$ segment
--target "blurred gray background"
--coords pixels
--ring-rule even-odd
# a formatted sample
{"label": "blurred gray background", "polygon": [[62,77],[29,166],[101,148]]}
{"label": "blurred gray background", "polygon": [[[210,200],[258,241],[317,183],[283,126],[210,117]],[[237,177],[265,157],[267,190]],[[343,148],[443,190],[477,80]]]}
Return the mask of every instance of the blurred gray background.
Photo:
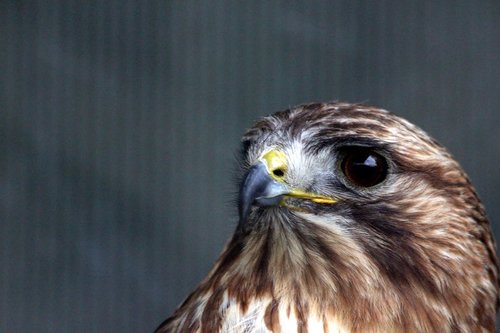
{"label": "blurred gray background", "polygon": [[486,206],[499,239],[500,147],[499,127],[500,123],[500,1],[221,1],[2,1],[0,8],[0,332],[151,332],[205,275],[235,227],[238,215],[233,204],[235,157],[243,130],[260,117],[302,102],[333,100],[363,102],[388,108],[422,127],[451,150],[470,176]]}

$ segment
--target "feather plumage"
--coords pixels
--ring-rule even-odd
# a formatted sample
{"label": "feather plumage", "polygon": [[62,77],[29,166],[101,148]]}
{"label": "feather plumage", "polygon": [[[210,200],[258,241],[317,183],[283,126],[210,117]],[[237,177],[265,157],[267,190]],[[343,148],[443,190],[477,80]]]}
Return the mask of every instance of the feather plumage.
{"label": "feather plumage", "polygon": [[[367,106],[342,103],[324,103],[303,105],[263,118],[243,136],[244,153],[243,170],[249,170],[268,149],[278,149],[287,156],[286,185],[339,199],[335,205],[325,205],[298,198],[289,198],[286,204],[267,207],[254,205],[244,223],[239,224],[233,236],[205,280],[159,328],[157,332],[447,332],[494,332],[498,293],[498,268],[494,242],[484,209],[466,174],[446,150],[424,132],[408,122],[386,111]],[[361,147],[373,150],[387,161],[387,177],[376,186],[360,187],[352,184],[340,168],[344,147]]]}

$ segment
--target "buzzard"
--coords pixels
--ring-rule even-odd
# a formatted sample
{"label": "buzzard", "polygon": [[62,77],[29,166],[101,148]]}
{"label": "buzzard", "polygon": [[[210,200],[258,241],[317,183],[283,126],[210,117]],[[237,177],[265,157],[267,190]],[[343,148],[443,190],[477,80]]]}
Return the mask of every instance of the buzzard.
{"label": "buzzard", "polygon": [[498,267],[494,241],[484,209],[466,174],[446,150],[419,128],[387,111],[363,105],[343,103],[319,103],[298,106],[261,119],[244,134],[241,165],[242,171],[238,201],[239,221],[234,234],[204,281],[164,323],[155,332],[446,332],[494,332],[498,293]]}

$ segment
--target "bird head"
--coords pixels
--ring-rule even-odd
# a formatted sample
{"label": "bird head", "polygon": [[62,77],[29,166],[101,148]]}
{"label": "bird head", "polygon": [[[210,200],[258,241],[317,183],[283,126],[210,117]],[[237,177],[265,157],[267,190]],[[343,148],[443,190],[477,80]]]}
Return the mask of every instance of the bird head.
{"label": "bird head", "polygon": [[[344,104],[314,104],[300,107],[265,118],[248,131],[243,139],[243,168],[245,172],[240,188],[238,201],[241,227],[250,227],[260,221],[259,213],[271,210],[277,215],[298,214],[302,216],[312,214],[328,225],[337,225],[365,229],[367,220],[378,220],[377,226],[411,232],[411,224],[417,220],[436,220],[429,208],[439,203],[441,213],[447,210],[456,210],[454,202],[458,187],[468,188],[468,195],[475,195],[464,173],[448,152],[418,128],[386,111],[357,105]],[[478,202],[475,208],[482,209]]]}
{"label": "bird head", "polygon": [[[403,304],[434,303],[428,317],[449,316],[449,303],[458,304],[462,315],[475,311],[478,305],[465,300],[485,298],[496,299],[497,268],[494,244],[483,208],[464,171],[445,149],[419,128],[387,111],[361,105],[329,103],[304,105],[263,118],[243,136],[243,173],[238,200],[240,221],[237,233],[245,243],[241,256],[247,256],[248,269],[260,284],[289,284],[279,290],[290,290],[290,285],[303,285],[303,290],[314,288],[315,292],[301,293],[303,300],[314,294],[317,300],[332,299],[340,307],[360,301],[354,308],[359,309],[381,304],[393,313]],[[369,295],[373,299],[357,298],[352,295]],[[458,289],[463,300],[457,300]],[[492,312],[495,302],[490,302]]]}
{"label": "bird head", "polygon": [[238,326],[243,331],[298,331],[302,328],[318,331],[317,322],[325,331],[378,332],[470,332],[480,329],[494,331],[498,285],[498,272],[494,241],[484,209],[464,171],[445,149],[419,128],[387,111],[367,106],[343,103],[322,103],[299,106],[261,119],[244,134],[241,162],[242,174],[238,197],[239,221],[236,231],[207,278],[163,326],[167,332],[176,327],[183,331],[201,327],[206,331],[230,331]]}

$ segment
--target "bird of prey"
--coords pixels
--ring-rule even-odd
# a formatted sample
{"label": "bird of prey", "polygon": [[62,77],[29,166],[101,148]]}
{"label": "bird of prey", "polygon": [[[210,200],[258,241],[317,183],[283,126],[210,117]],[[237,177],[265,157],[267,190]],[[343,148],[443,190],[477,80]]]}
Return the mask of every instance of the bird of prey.
{"label": "bird of prey", "polygon": [[484,209],[466,174],[445,149],[419,128],[387,111],[363,105],[334,102],[302,105],[264,118],[246,132],[242,140],[242,175],[238,198],[239,222],[232,237],[206,278],[170,317],[155,332],[494,332],[498,298],[498,267],[494,241]]}

